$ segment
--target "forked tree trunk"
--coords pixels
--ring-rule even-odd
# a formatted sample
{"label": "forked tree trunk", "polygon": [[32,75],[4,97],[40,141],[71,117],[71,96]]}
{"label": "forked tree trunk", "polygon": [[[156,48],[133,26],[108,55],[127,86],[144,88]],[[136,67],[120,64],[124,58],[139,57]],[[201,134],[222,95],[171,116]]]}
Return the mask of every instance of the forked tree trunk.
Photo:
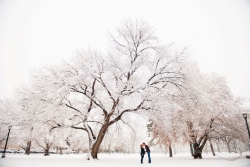
{"label": "forked tree trunk", "polygon": [[[27,143],[27,145],[25,149],[25,153],[26,155],[30,155],[31,146],[32,142],[30,138]],[[30,130],[31,130],[31,135],[33,131],[33,126]]]}
{"label": "forked tree trunk", "polygon": [[32,141],[30,139],[27,143],[27,147],[25,149],[25,153],[26,155],[30,155],[31,145]]}
{"label": "forked tree trunk", "polygon": [[49,156],[49,151],[51,147],[52,144],[50,143],[46,143],[46,147],[44,148],[44,152],[45,150],[44,156]]}
{"label": "forked tree trunk", "polygon": [[108,125],[103,125],[99,132],[99,133],[95,142],[93,145],[91,152],[91,155],[93,159],[98,159],[98,155],[97,157],[99,147],[100,147],[102,141],[108,128]]}
{"label": "forked tree trunk", "polygon": [[44,157],[45,156],[49,156],[49,148],[45,149]]}
{"label": "forked tree trunk", "polygon": [[49,142],[45,142],[45,146],[41,145],[40,143],[36,141],[36,142],[38,145],[39,146],[43,148],[44,150],[44,156],[49,156],[49,151],[52,145],[53,144]]}
{"label": "forked tree trunk", "polygon": [[[109,114],[106,119],[105,123],[101,128],[99,132],[95,142],[94,143],[91,151],[91,155],[93,159],[98,159],[98,156],[97,156],[99,148],[103,140],[107,130],[109,127],[110,126],[120,120],[122,116],[122,114],[121,114],[115,118],[115,119],[110,122],[109,123],[110,118],[112,115],[113,114]],[[118,102],[114,104],[113,109],[114,110],[118,103]]]}
{"label": "forked tree trunk", "polygon": [[207,140],[207,136],[202,136],[204,137],[200,138],[200,142],[198,144],[197,142],[193,144],[194,150],[194,159],[195,159],[199,158],[202,159],[202,151],[205,145]]}

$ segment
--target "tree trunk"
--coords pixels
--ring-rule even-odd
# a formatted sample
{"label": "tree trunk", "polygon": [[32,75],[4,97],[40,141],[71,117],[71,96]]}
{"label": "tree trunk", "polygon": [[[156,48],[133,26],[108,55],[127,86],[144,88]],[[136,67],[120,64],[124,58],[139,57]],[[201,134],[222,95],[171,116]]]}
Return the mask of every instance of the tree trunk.
{"label": "tree trunk", "polygon": [[[105,120],[105,122],[103,126],[101,128],[98,133],[98,135],[94,143],[91,151],[91,155],[93,159],[98,159],[98,156],[97,156],[99,148],[102,142],[108,128],[110,126],[115,123],[121,119],[122,115],[125,112],[123,112],[113,120],[111,121],[110,122],[110,117],[114,114],[112,114],[114,111],[119,101],[119,100],[115,102],[112,108],[112,110],[111,114],[108,114]],[[93,131],[90,128],[91,132]],[[93,133],[92,134],[93,136]]]}
{"label": "tree trunk", "polygon": [[62,147],[59,148],[60,152],[60,155],[62,155]]}
{"label": "tree trunk", "polygon": [[172,150],[171,142],[169,142],[169,157],[173,157]]}
{"label": "tree trunk", "polygon": [[233,142],[233,146],[234,148],[233,149],[235,150],[233,150],[236,154],[237,152],[237,142],[235,138]]}
{"label": "tree trunk", "polygon": [[98,153],[99,148],[104,137],[108,127],[107,125],[104,125],[100,130],[96,140],[94,144],[93,145],[91,152],[91,155],[93,159],[98,159],[97,155]]}
{"label": "tree trunk", "polygon": [[45,152],[44,156],[49,156],[49,148],[47,148],[46,150],[45,148]]}
{"label": "tree trunk", "polygon": [[230,142],[229,140],[227,143],[226,141],[227,148],[229,153],[231,153]]}
{"label": "tree trunk", "polygon": [[190,148],[191,156],[193,157],[194,156],[194,152],[191,142],[190,144]]}
{"label": "tree trunk", "polygon": [[31,144],[32,142],[30,139],[27,143],[27,148],[26,146],[25,153],[26,155],[30,155]]}
{"label": "tree trunk", "polygon": [[220,141],[216,141],[217,149],[219,153],[221,152],[220,145]]}
{"label": "tree trunk", "polygon": [[111,145],[108,145],[108,154],[110,154],[111,150]]}
{"label": "tree trunk", "polygon": [[44,156],[49,156],[49,151],[51,147],[51,143],[46,143],[46,147],[44,148],[45,152]]}
{"label": "tree trunk", "polygon": [[194,159],[198,159],[196,158],[202,159],[202,151],[205,145],[207,140],[207,136],[206,135],[201,138],[200,139],[199,145],[197,142],[193,144],[194,150]]}
{"label": "tree trunk", "polygon": [[211,139],[209,139],[209,142],[213,156],[215,156],[215,154],[213,146],[211,142]]}
{"label": "tree trunk", "polygon": [[93,145],[92,147],[92,141],[91,136],[89,132],[90,131],[87,131],[89,140],[89,146],[86,157],[87,160],[90,160],[91,157],[90,156]]}

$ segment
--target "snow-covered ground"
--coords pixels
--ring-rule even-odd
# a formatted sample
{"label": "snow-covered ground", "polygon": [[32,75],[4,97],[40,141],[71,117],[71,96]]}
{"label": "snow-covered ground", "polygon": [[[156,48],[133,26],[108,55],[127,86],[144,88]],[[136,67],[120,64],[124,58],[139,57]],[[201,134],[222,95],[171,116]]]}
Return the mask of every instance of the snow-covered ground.
{"label": "snow-covered ground", "polygon": [[[195,159],[191,158],[189,154],[176,154],[173,158],[169,158],[168,155],[156,153],[152,153],[152,163],[150,164],[147,163],[147,156],[144,160],[144,164],[140,164],[140,157],[139,153],[135,154],[99,154],[99,160],[91,160],[89,161],[84,159],[85,155],[84,154],[76,155],[57,155],[53,154],[48,157],[46,157],[41,154],[34,154],[29,156],[21,154],[6,154],[6,158],[0,158],[0,167],[81,167],[85,166],[98,167],[135,167],[143,165],[145,166],[166,167],[250,167],[250,159],[246,159],[245,155],[246,153],[243,154],[242,157],[234,161],[230,161],[222,159],[218,157],[214,157],[210,154],[203,154],[203,159]],[[240,154],[228,153],[221,153],[220,156],[231,159],[238,156]],[[250,155],[250,153],[246,154]]]}

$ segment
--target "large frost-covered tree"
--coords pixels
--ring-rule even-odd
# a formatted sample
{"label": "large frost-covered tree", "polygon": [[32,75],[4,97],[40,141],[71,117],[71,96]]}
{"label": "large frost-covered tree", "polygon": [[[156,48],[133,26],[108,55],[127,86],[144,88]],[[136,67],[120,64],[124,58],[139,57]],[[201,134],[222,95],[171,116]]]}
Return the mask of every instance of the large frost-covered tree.
{"label": "large frost-covered tree", "polygon": [[[58,66],[48,66],[33,73],[33,82],[36,94],[45,102],[49,104],[53,104],[55,108],[53,112],[58,114],[65,121],[58,122],[57,118],[50,118],[50,123],[56,127],[67,126],[77,129],[85,130],[89,135],[91,155],[93,159],[97,159],[98,150],[107,131],[110,126],[121,120],[123,115],[130,112],[142,112],[157,111],[167,106],[162,104],[175,92],[170,91],[172,88],[183,89],[185,82],[185,75],[182,69],[186,60],[186,55],[184,51],[179,52],[171,48],[171,46],[166,47],[158,44],[158,41],[148,24],[142,21],[124,21],[121,26],[117,29],[117,33],[111,36],[111,44],[112,48],[108,54],[104,54],[89,50],[80,52],[74,57],[71,62],[65,62]],[[94,131],[93,127],[98,129]]]}

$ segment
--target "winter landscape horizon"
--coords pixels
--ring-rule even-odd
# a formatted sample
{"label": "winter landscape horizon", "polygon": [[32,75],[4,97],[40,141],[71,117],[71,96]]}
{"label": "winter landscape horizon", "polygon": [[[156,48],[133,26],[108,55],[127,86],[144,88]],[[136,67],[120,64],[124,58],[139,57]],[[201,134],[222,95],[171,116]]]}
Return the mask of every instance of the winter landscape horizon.
{"label": "winter landscape horizon", "polygon": [[139,153],[133,154],[116,153],[108,154],[100,154],[100,160],[92,160],[88,161],[84,158],[85,154],[76,155],[78,154],[68,155],[56,155],[54,154],[49,157],[45,157],[41,154],[36,154],[28,156],[26,155],[9,154],[7,159],[0,159],[1,167],[21,167],[19,166],[32,167],[34,166],[39,167],[53,167],[57,166],[64,167],[72,166],[76,167],[85,166],[97,167],[102,166],[116,167],[119,166],[124,167],[128,166],[132,167],[143,166],[148,166],[163,167],[167,166],[182,167],[190,166],[195,167],[200,167],[198,166],[207,167],[215,166],[222,167],[250,167],[249,159],[245,159],[245,155],[250,153],[250,152],[246,153],[243,153],[241,158],[236,160],[232,161],[233,159],[238,157],[240,154],[232,153],[233,154],[225,153],[219,153],[219,155],[226,159],[223,159],[217,156],[212,156],[212,153],[206,154],[204,155],[204,159],[197,162],[192,159],[188,153],[179,153],[174,155],[174,157],[168,157],[163,153],[152,153],[152,163],[148,165],[147,158],[145,159],[143,164],[140,163],[140,157]]}
{"label": "winter landscape horizon", "polygon": [[239,1],[171,0],[167,1],[157,0],[115,1],[87,0],[83,1],[77,0],[23,0],[17,1],[1,0],[0,5],[0,149],[2,155],[0,167],[35,166],[101,166],[132,166],[142,165],[167,166],[205,166],[250,167],[250,132],[249,128],[250,106],[250,2],[246,0]]}

